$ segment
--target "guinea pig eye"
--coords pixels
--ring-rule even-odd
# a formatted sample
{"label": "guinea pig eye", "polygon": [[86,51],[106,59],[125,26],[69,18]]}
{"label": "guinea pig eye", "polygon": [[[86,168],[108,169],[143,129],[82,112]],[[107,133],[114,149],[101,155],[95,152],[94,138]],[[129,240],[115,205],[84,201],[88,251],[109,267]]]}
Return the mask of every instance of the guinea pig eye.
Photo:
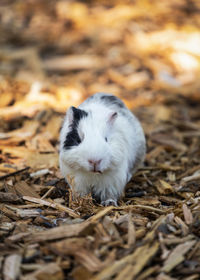
{"label": "guinea pig eye", "polygon": [[106,138],[105,136],[105,141],[108,142],[107,136]]}

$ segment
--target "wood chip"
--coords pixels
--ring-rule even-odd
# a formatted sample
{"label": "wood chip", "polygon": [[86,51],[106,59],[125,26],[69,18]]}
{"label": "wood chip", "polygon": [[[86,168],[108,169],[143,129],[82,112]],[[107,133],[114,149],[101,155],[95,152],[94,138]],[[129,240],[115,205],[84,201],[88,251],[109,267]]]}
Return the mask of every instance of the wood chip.
{"label": "wood chip", "polygon": [[43,66],[46,70],[55,71],[66,71],[75,70],[97,68],[102,68],[100,67],[104,66],[103,61],[98,57],[94,55],[70,55],[68,56],[62,56],[49,59],[45,61],[44,60]]}
{"label": "wood chip", "polygon": [[156,280],[176,280],[176,278],[173,278],[169,276],[162,272],[163,273],[161,273],[157,276]]}
{"label": "wood chip", "polygon": [[20,198],[15,194],[11,193],[8,193],[0,192],[0,202],[15,202],[19,201]]}
{"label": "wood chip", "polygon": [[114,209],[116,208],[112,206],[110,206],[105,208],[104,208],[101,210],[95,215],[88,219],[88,221],[92,222],[91,223],[95,222],[103,217],[109,213]]}
{"label": "wood chip", "polygon": [[189,230],[188,226],[186,225],[180,217],[176,216],[174,219],[175,221],[180,227],[184,236],[186,236],[188,234]]}
{"label": "wood chip", "polygon": [[187,225],[189,225],[193,223],[193,216],[191,211],[187,206],[186,204],[183,204],[182,208],[183,210],[184,218]]}
{"label": "wood chip", "polygon": [[20,267],[22,258],[21,255],[16,254],[12,254],[12,255],[6,257],[3,269],[3,275],[5,280],[14,280],[18,279],[20,271]]}
{"label": "wood chip", "polygon": [[110,217],[106,216],[105,216],[103,220],[103,225],[106,231],[110,236],[113,239],[115,239],[119,241],[119,242],[122,241],[120,237],[120,235],[116,227],[113,223],[112,219]]}
{"label": "wood chip", "polygon": [[51,229],[35,233],[32,233],[30,237],[27,239],[33,242],[42,242],[48,240],[53,240],[60,239],[64,238],[69,237],[81,236],[87,233],[87,232],[91,232],[94,226],[95,225],[87,221],[84,222],[79,224],[72,224],[61,226]]}
{"label": "wood chip", "polygon": [[181,244],[175,247],[169,255],[169,256],[165,262],[163,268],[162,266],[162,271],[165,272],[170,272],[170,271],[184,260],[184,255],[195,245],[196,241],[194,240],[192,241],[188,241],[183,244]]}
{"label": "wood chip", "polygon": [[134,223],[132,217],[131,213],[130,215],[129,213],[128,224],[128,242],[127,244],[129,248],[133,246],[135,244],[136,238],[136,233]]}
{"label": "wood chip", "polygon": [[156,184],[155,184],[158,191],[161,195],[164,194],[166,195],[167,194],[173,193],[174,191],[173,187],[168,183],[167,182],[163,180],[158,180],[160,181]]}
{"label": "wood chip", "polygon": [[41,198],[40,197],[36,191],[35,191],[33,187],[29,186],[25,181],[23,181],[16,183],[14,186],[14,188],[19,196],[28,196],[37,198]]}
{"label": "wood chip", "polygon": [[102,262],[96,257],[92,251],[87,249],[87,241],[83,238],[71,238],[73,239],[68,239],[54,243],[50,244],[50,249],[54,251],[57,254],[64,256],[70,255],[75,257],[79,263],[86,267],[88,271],[95,272],[101,270],[104,266]]}
{"label": "wood chip", "polygon": [[[148,244],[137,248],[133,253],[115,262],[104,269],[91,280],[106,280],[118,273],[118,279],[122,279],[122,277],[129,277],[125,279],[133,279],[141,270],[151,258],[157,251],[159,248],[159,244],[160,243],[156,242],[152,245]],[[147,235],[145,239],[150,241],[154,239],[155,231],[159,225],[163,221],[163,217],[161,217],[154,225],[152,229]],[[127,267],[128,264],[128,269]]]}
{"label": "wood chip", "polygon": [[11,231],[14,227],[15,226],[14,223],[4,222],[0,224],[0,230],[7,231]]}
{"label": "wood chip", "polygon": [[43,176],[50,173],[49,169],[43,169],[39,170],[30,174],[31,177],[33,178],[37,178],[41,176]]}
{"label": "wood chip", "polygon": [[40,268],[34,272],[25,276],[24,276],[20,279],[25,280],[44,280],[48,279],[55,280],[64,280],[64,275],[61,268],[60,267],[57,263],[48,263],[50,264],[43,265],[42,268]]}
{"label": "wood chip", "polygon": [[183,179],[181,180],[184,184],[185,183],[193,181],[200,180],[200,170],[197,170],[193,175],[182,178]]}
{"label": "wood chip", "polygon": [[51,202],[41,199],[31,197],[27,196],[23,196],[22,198],[27,201],[28,201],[40,204],[46,206],[56,209],[57,209],[61,210],[65,212],[71,216],[75,218],[77,218],[80,216],[74,212],[69,208],[66,207],[62,205],[57,203]]}
{"label": "wood chip", "polygon": [[155,272],[159,271],[160,267],[157,265],[152,267],[151,267],[147,269],[137,277],[137,280],[144,280],[148,278],[146,277],[148,277],[152,274],[157,273]]}
{"label": "wood chip", "polygon": [[163,214],[166,212],[162,210],[161,209],[149,206],[141,205],[129,205],[127,206],[118,207],[115,209],[124,210],[128,210],[126,211],[133,209],[143,209],[147,211],[151,212],[151,211],[156,213]]}

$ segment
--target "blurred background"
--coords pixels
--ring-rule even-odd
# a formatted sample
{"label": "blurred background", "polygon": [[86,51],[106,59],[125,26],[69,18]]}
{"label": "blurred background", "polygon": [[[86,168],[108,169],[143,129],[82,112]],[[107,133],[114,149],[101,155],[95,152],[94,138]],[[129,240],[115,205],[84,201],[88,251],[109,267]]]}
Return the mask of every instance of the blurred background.
{"label": "blurred background", "polygon": [[152,0],[113,0],[109,1],[101,0],[82,1],[64,0],[55,1],[51,0],[0,0],[0,105],[1,109],[0,116],[17,115],[27,109],[26,113],[30,115],[46,106],[51,107],[58,112],[64,112],[69,105],[77,105],[86,97],[98,91],[111,92],[122,98],[130,108],[149,105],[160,102],[174,94],[189,96],[193,99],[200,99],[200,81],[199,77],[200,69],[200,1],[196,0],[172,0],[168,1]]}

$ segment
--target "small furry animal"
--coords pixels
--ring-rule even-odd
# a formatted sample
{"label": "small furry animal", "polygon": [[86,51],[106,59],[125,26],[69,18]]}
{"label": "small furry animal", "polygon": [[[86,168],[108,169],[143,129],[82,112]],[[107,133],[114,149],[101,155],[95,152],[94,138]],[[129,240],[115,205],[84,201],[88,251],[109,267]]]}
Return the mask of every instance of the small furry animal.
{"label": "small furry animal", "polygon": [[69,176],[74,177],[74,188],[75,192],[82,196],[91,192],[94,198],[104,206],[113,205],[117,206],[117,202],[123,191],[127,182],[129,181],[138,168],[144,161],[146,150],[145,136],[142,128],[138,120],[125,105],[120,99],[113,95],[104,93],[97,93],[84,101],[78,108],[70,107],[67,112],[65,117],[60,136],[60,154],[59,159],[61,172],[65,179]]}

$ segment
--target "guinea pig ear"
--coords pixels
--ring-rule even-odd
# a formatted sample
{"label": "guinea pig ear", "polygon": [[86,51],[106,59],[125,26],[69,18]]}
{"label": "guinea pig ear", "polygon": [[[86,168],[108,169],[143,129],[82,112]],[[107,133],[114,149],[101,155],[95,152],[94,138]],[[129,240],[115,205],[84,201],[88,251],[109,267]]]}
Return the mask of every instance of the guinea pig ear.
{"label": "guinea pig ear", "polygon": [[113,112],[109,115],[108,119],[108,123],[109,125],[113,125],[113,124],[115,121],[118,115],[117,112]]}
{"label": "guinea pig ear", "polygon": [[86,111],[76,108],[72,106],[72,107],[69,108],[67,112],[67,119],[69,123],[69,125],[73,125],[71,124],[75,121],[77,123],[79,122],[81,118],[89,116],[88,115],[88,113]]}
{"label": "guinea pig ear", "polygon": [[74,109],[76,109],[76,108],[72,106],[68,109],[67,114],[67,118],[69,125],[71,125],[74,119]]}

